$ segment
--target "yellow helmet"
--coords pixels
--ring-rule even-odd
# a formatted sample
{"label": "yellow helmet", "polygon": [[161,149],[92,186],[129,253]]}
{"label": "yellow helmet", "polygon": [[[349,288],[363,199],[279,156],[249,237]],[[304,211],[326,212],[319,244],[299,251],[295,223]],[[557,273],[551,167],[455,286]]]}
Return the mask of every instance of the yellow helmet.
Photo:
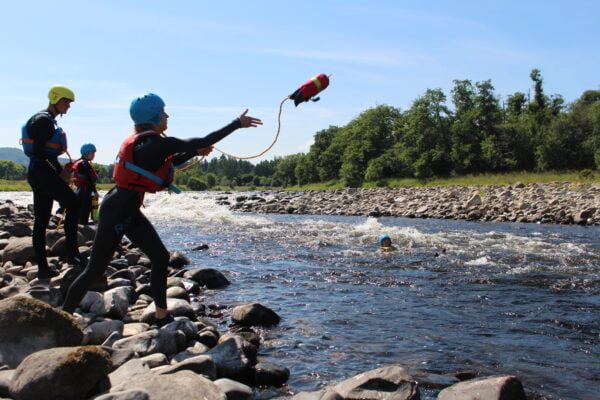
{"label": "yellow helmet", "polygon": [[65,98],[71,101],[75,101],[75,97],[73,91],[68,88],[64,86],[56,85],[58,86],[54,86],[49,90],[48,97],[50,104],[54,104],[59,103],[60,99]]}

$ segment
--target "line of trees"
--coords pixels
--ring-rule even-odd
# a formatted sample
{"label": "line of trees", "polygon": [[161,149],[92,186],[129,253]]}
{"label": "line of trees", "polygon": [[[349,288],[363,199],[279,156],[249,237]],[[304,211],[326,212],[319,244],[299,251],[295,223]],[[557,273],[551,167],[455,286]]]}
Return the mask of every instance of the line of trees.
{"label": "line of trees", "polygon": [[[357,187],[367,181],[382,185],[390,178],[415,178],[423,180],[436,177],[494,172],[597,169],[600,165],[600,90],[587,90],[572,104],[566,104],[562,96],[545,94],[543,86],[543,79],[539,70],[533,69],[530,74],[533,93],[517,92],[502,99],[495,91],[491,81],[455,80],[450,95],[450,101],[441,89],[430,89],[414,101],[409,109],[404,110],[384,104],[368,109],[344,126],[331,126],[316,133],[309,152],[279,157],[255,165],[247,161],[231,159],[224,156],[205,161],[176,175],[176,184],[184,185],[193,190],[202,190],[214,187],[253,186],[288,186],[335,181],[341,181],[346,187]],[[0,161],[0,179],[25,179],[25,169],[20,165],[5,161]],[[98,165],[101,183],[111,182],[112,166]]]}
{"label": "line of trees", "polygon": [[178,177],[179,182],[193,186],[210,187],[215,185],[284,186],[341,180],[345,186],[356,187],[367,181],[384,185],[386,180],[392,178],[416,178],[424,180],[435,177],[493,172],[597,169],[600,165],[600,90],[587,90],[573,104],[566,104],[561,95],[548,95],[544,92],[543,79],[539,70],[533,69],[530,74],[533,85],[533,94],[517,92],[502,100],[495,92],[491,81],[455,80],[450,95],[451,105],[441,89],[431,89],[415,100],[410,108],[404,111],[388,105],[380,105],[365,111],[345,126],[332,126],[316,133],[309,152],[290,155],[254,165],[245,161],[232,160],[222,157],[203,164],[200,168],[185,172]]}

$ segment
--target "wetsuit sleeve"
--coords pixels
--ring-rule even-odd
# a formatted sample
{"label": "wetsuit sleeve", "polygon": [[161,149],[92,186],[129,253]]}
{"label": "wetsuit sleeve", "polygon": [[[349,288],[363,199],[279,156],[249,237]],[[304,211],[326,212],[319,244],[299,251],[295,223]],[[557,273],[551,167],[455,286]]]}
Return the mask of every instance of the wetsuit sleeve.
{"label": "wetsuit sleeve", "polygon": [[48,157],[45,152],[45,145],[48,140],[50,140],[54,133],[55,128],[53,122],[46,116],[42,114],[38,114],[31,119],[27,128],[30,138],[33,139],[33,153],[35,158],[42,160],[47,159],[51,166],[58,172],[62,171],[62,167],[58,161],[57,157]]}
{"label": "wetsuit sleeve", "polygon": [[173,163],[177,165],[182,163],[192,158],[196,155],[196,150],[211,146],[227,136],[242,126],[238,118],[224,127],[202,138],[180,139],[173,137],[161,137],[157,140],[142,141],[134,150],[134,163],[145,169],[151,170],[155,170],[159,168],[165,158],[172,155],[174,156]]}

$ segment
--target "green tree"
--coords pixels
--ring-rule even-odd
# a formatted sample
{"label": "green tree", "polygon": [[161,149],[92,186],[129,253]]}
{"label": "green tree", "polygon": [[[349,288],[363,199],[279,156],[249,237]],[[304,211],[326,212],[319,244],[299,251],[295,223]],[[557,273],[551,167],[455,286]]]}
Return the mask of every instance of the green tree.
{"label": "green tree", "polygon": [[207,190],[208,186],[207,185],[204,181],[197,177],[193,177],[191,178],[190,178],[187,185],[189,189],[196,191],[202,191]]}
{"label": "green tree", "polygon": [[425,179],[435,176],[447,176],[452,170],[452,164],[450,154],[450,112],[445,104],[446,98],[441,89],[429,90],[428,89],[424,95],[414,101],[406,116],[406,127],[402,140],[403,150],[402,157],[404,164],[411,168],[415,177],[419,179]]}
{"label": "green tree", "polygon": [[297,184],[295,172],[296,167],[301,154],[293,154],[281,158],[277,164],[273,178],[274,182],[275,182],[274,186],[292,186]]}
{"label": "green tree", "polygon": [[398,125],[401,118],[401,113],[399,109],[385,105],[381,105],[361,113],[357,118],[350,122],[346,128],[346,132],[347,144],[344,150],[342,159],[342,163],[339,174],[345,186],[353,187],[360,186],[364,180],[367,167],[369,160],[379,156],[394,144],[397,136]]}

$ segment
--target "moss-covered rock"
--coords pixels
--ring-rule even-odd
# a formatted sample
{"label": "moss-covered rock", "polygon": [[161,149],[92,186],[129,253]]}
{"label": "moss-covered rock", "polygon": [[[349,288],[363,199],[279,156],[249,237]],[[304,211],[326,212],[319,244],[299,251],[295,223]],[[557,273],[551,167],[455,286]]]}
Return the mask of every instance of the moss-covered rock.
{"label": "moss-covered rock", "polygon": [[0,364],[5,364],[13,368],[17,367],[25,357],[38,351],[55,347],[72,346],[77,346],[81,344],[83,337],[83,333],[69,314],[38,300],[25,296],[20,295],[0,301]]}
{"label": "moss-covered rock", "polygon": [[32,354],[25,358],[15,371],[10,388],[11,395],[15,400],[42,399],[57,399],[74,400],[87,398],[90,392],[102,379],[106,379],[111,365],[110,357],[108,353],[96,346],[85,346],[81,347],[62,347],[44,350]]}

